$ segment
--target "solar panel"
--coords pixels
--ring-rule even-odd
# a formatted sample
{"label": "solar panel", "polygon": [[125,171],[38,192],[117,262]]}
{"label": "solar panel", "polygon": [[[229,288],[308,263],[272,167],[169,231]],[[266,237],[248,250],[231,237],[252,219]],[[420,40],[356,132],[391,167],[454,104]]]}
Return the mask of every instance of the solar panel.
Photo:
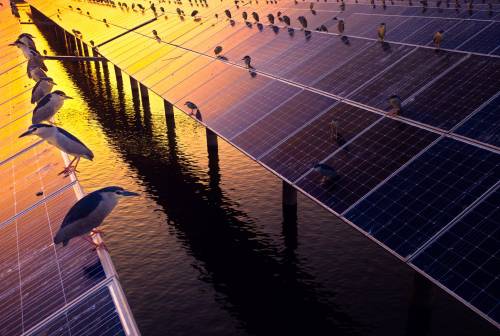
{"label": "solar panel", "polygon": [[412,260],[413,264],[431,276],[464,300],[484,313],[494,321],[498,321],[500,317],[500,281],[498,274],[500,263],[500,257],[498,251],[498,247],[500,243],[500,228],[498,224],[500,220],[500,189],[493,192],[462,217],[452,223],[451,227],[444,232]]}
{"label": "solar panel", "polygon": [[457,49],[468,51],[478,52],[485,53],[489,53],[498,47],[498,42],[500,34],[500,22],[495,22],[497,23],[492,23],[480,32],[467,42],[459,47]]}
{"label": "solar panel", "polygon": [[484,21],[466,20],[461,22],[452,28],[448,31],[445,31],[441,45],[443,49],[444,48],[454,49],[462,45],[465,41],[469,39],[489,25],[491,23]]}
{"label": "solar panel", "polygon": [[445,137],[367,196],[345,214],[348,219],[404,258],[410,255],[498,181],[500,162],[500,156],[487,150],[451,139]]}

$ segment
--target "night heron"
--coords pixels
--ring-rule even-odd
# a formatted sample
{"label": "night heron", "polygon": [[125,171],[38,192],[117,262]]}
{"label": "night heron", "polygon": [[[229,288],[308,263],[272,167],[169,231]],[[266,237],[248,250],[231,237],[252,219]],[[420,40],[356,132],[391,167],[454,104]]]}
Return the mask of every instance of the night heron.
{"label": "night heron", "polygon": [[389,104],[391,105],[391,109],[389,112],[390,115],[396,115],[400,113],[402,108],[402,104],[401,99],[398,95],[391,95],[389,98]]}
{"label": "night heron", "polygon": [[268,14],[267,17],[268,20],[271,25],[274,25],[275,21],[275,18],[273,14]]}
{"label": "night heron", "polygon": [[[88,194],[75,203],[70,209],[63,220],[60,228],[54,238],[54,244],[62,243],[65,247],[71,239],[93,233],[100,232],[95,229],[100,226],[108,215],[112,212],[121,197],[139,196],[139,194],[125,190],[121,187],[115,186],[110,186],[95,191]],[[95,244],[87,235],[84,239],[99,247],[99,244]]]}
{"label": "night heron", "polygon": [[56,85],[52,78],[48,77],[41,77],[33,88],[32,91],[31,102],[32,104],[36,103],[41,100],[44,96],[51,92],[54,85]]}
{"label": "night heron", "polygon": [[248,69],[254,69],[254,68],[251,64],[251,57],[247,55],[242,58],[242,60],[243,60],[245,64]]}
{"label": "night heron", "polygon": [[30,48],[36,50],[36,46],[33,39],[35,37],[28,33],[23,33],[18,36],[18,40],[22,42],[22,43],[26,45]]}
{"label": "night heron", "polygon": [[385,23],[381,23],[378,28],[377,32],[379,40],[383,42],[385,38],[386,31],[386,27]]}
{"label": "night heron", "polygon": [[442,42],[444,30],[440,30],[435,33],[433,37],[433,42],[436,48],[439,49],[440,49],[441,42]]}
{"label": "night heron", "polygon": [[302,29],[306,29],[308,25],[307,20],[304,16],[300,16],[297,18],[302,27]]}
{"label": "night heron", "polygon": [[318,163],[314,165],[313,169],[322,176],[321,184],[324,184],[328,182],[332,182],[336,179],[338,178],[338,174],[334,168],[327,164],[322,163]]}
{"label": "night heron", "polygon": [[32,124],[36,124],[40,123],[44,121],[49,121],[57,112],[61,108],[63,104],[65,99],[72,99],[74,98],[67,96],[63,91],[57,90],[44,96],[37,104],[33,112],[32,120]]}
{"label": "night heron", "polygon": [[[27,131],[21,134],[19,138],[30,135],[35,135],[69,155],[74,156],[73,160],[69,164],[59,175],[64,174],[67,176],[71,173],[76,171],[76,169],[81,157],[93,161],[94,155],[90,149],[77,138],[75,136],[63,129],[52,125],[42,124],[34,124],[29,127]],[[76,163],[73,165],[76,160]]]}
{"label": "night heron", "polygon": [[47,76],[44,70],[37,65],[29,63],[28,61],[27,69],[27,73],[28,77],[32,79],[36,82],[37,82],[42,78]]}
{"label": "night heron", "polygon": [[28,61],[29,61],[34,65],[40,66],[43,70],[47,71],[48,70],[45,64],[44,65],[43,57],[37,50],[30,47],[18,39],[14,42],[8,45],[18,47],[23,53],[23,54]]}

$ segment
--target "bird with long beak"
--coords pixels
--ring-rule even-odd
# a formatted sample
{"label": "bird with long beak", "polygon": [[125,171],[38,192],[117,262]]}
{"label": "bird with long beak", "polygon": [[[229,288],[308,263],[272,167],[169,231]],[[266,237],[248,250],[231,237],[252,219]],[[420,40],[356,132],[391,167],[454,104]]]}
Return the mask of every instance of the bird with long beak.
{"label": "bird with long beak", "polygon": [[33,39],[34,39],[34,36],[28,33],[23,33],[18,36],[18,40],[22,42],[22,43],[26,45],[30,48],[36,50],[36,46]]}
{"label": "bird with long beak", "polygon": [[44,96],[37,104],[33,112],[32,120],[32,124],[38,124],[44,121],[52,122],[51,120],[57,112],[63,105],[65,100],[74,98],[67,96],[63,91],[57,90]]}
{"label": "bird with long beak", "polygon": [[247,55],[242,58],[243,62],[244,60],[245,66],[249,69],[254,69],[254,68],[251,64],[251,57],[248,55]]}
{"label": "bird with long beak", "polygon": [[41,77],[37,82],[33,88],[32,91],[31,102],[32,104],[36,103],[41,100],[44,96],[51,92],[54,85],[56,85],[52,78],[48,77]]}
{"label": "bird with long beak", "polygon": [[43,56],[35,49],[33,49],[28,46],[18,39],[14,43],[8,44],[11,46],[15,46],[19,48],[23,53],[26,59],[34,65],[38,66],[44,70],[45,71],[49,70],[48,69],[44,63],[43,58]]}
{"label": "bird with long beak", "polygon": [[21,134],[19,138],[31,135],[35,135],[46,141],[50,144],[56,147],[67,154],[73,156],[73,159],[65,169],[59,173],[59,175],[63,174],[67,176],[71,173],[76,172],[77,165],[82,157],[91,161],[93,160],[94,155],[90,149],[82,142],[72,134],[61,128],[52,125],[42,124],[34,124],[29,127],[27,131]]}
{"label": "bird with long beak", "polygon": [[70,209],[63,220],[61,226],[54,237],[54,244],[58,244],[62,243],[62,247],[67,246],[70,240],[77,237],[81,237],[92,244],[97,248],[102,247],[106,248],[104,244],[96,244],[88,234],[101,233],[97,229],[116,206],[120,198],[139,196],[139,194],[134,192],[128,191],[121,187],[115,186],[110,186],[95,191],[88,194],[76,202]]}
{"label": "bird with long beak", "polygon": [[377,31],[378,37],[381,42],[384,42],[385,38],[386,30],[386,25],[385,23],[381,23],[378,28]]}
{"label": "bird with long beak", "polygon": [[322,176],[321,183],[321,184],[325,184],[329,182],[332,182],[338,178],[338,175],[335,169],[329,165],[324,163],[318,163],[314,165],[313,170],[318,173]]}
{"label": "bird with long beak", "polygon": [[389,100],[389,104],[391,105],[391,110],[387,113],[390,115],[398,115],[401,113],[402,107],[402,103],[401,98],[397,95],[391,95],[388,100]]}
{"label": "bird with long beak", "polygon": [[190,101],[186,101],[184,105],[190,109],[191,109],[190,115],[192,115],[196,112],[199,112],[199,109],[196,104]]}

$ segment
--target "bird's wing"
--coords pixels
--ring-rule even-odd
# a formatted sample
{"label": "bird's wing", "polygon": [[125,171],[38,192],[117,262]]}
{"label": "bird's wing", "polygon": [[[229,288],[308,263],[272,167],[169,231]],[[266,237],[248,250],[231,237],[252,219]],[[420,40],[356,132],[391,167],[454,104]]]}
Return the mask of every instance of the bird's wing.
{"label": "bird's wing", "polygon": [[38,112],[40,109],[41,108],[49,103],[51,95],[50,97],[49,93],[48,95],[44,96],[38,103],[33,111],[34,114]]}
{"label": "bird's wing", "polygon": [[82,146],[86,149],[91,153],[92,153],[88,147],[81,141],[76,137],[67,131],[61,128],[57,127],[58,132],[64,136],[65,137],[75,142],[76,142]]}
{"label": "bird's wing", "polygon": [[73,206],[66,215],[63,220],[61,227],[65,227],[76,221],[86,217],[96,209],[102,200],[102,198],[99,194],[94,192],[89,194],[85,196],[74,204]]}
{"label": "bird's wing", "polygon": [[39,80],[35,85],[32,90],[31,102],[32,104],[36,102],[35,91],[36,93],[37,88],[39,88],[42,81]]}

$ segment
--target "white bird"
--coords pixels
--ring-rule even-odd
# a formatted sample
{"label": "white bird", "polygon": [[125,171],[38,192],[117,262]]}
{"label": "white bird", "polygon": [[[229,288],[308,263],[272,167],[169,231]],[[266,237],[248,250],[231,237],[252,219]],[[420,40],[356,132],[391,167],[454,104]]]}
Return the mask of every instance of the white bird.
{"label": "white bird", "polygon": [[68,96],[65,93],[59,90],[57,90],[44,96],[37,104],[33,112],[32,120],[32,124],[38,124],[44,121],[50,121],[51,119],[63,105],[64,100],[73,98]]}
{"label": "white bird", "polygon": [[54,85],[56,85],[52,78],[48,77],[43,77],[38,80],[36,84],[33,88],[32,91],[31,102],[32,104],[36,103],[41,100],[44,96],[51,92]]}
{"label": "white bird", "polygon": [[[67,176],[71,173],[76,171],[76,169],[81,157],[93,161],[94,155],[90,149],[77,138],[75,136],[63,129],[52,125],[42,124],[34,124],[29,127],[27,131],[21,134],[19,138],[30,135],[35,135],[69,155],[74,156],[73,160],[69,164],[60,174],[64,174]],[[72,165],[76,161],[75,166]]]}

